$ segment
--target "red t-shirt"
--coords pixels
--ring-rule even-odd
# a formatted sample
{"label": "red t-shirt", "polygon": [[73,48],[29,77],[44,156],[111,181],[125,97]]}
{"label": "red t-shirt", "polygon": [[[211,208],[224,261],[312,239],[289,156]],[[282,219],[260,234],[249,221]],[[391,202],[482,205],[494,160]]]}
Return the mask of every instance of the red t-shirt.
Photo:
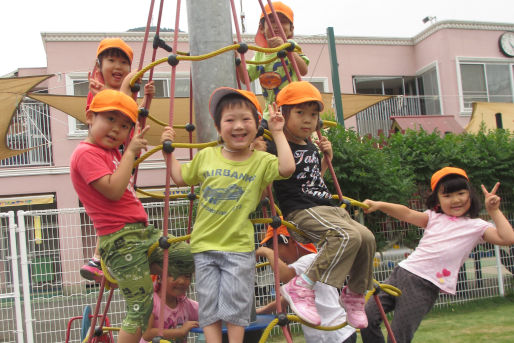
{"label": "red t-shirt", "polygon": [[121,230],[127,223],[143,223],[147,225],[147,215],[140,201],[136,195],[131,181],[128,185],[121,199],[117,201],[113,201],[106,198],[91,185],[92,182],[106,175],[113,174],[119,164],[121,159],[121,155],[119,151],[115,149],[106,150],[96,145],[85,142],[81,142],[72,154],[70,164],[70,174],[73,185],[88,214],[92,220],[98,236],[106,235]]}

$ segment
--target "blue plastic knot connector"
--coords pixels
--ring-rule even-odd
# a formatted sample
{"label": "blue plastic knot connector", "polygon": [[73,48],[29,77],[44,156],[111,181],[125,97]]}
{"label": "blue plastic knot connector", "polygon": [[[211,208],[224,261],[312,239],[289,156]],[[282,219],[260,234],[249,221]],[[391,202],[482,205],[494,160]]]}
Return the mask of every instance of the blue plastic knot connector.
{"label": "blue plastic knot connector", "polygon": [[139,116],[144,117],[148,117],[149,113],[148,109],[147,109],[143,107],[141,107],[138,112]]}
{"label": "blue plastic knot connector", "polygon": [[236,57],[235,60],[235,65],[238,66],[242,63],[241,59],[238,57]]}
{"label": "blue plastic knot connector", "polygon": [[264,206],[266,207],[269,206],[270,202],[269,198],[267,197],[263,198],[260,202],[260,205],[261,207]]}
{"label": "blue plastic knot connector", "polygon": [[264,132],[264,130],[265,130],[263,126],[259,126],[257,132],[256,137],[258,137],[263,136]]}
{"label": "blue plastic knot connector", "polygon": [[172,142],[171,140],[167,140],[163,142],[163,151],[168,154],[173,152],[174,151],[174,147],[172,146]]}
{"label": "blue plastic knot connector", "polygon": [[278,216],[273,216],[272,219],[272,221],[270,225],[272,227],[275,229],[276,229],[282,225],[282,221],[280,217]]}
{"label": "blue plastic knot connector", "polygon": [[289,44],[290,42],[290,46],[289,46],[285,49],[290,52],[294,51],[296,45],[295,42],[292,41],[288,41]]}
{"label": "blue plastic knot connector", "polygon": [[195,193],[193,192],[189,192],[187,196],[188,200],[192,201],[196,200],[196,196],[197,197]]}
{"label": "blue plastic knot connector", "polygon": [[346,199],[343,198],[341,202],[340,203],[341,205],[344,204],[348,207],[352,205],[351,204],[350,200]]}
{"label": "blue plastic knot connector", "polygon": [[319,129],[323,128],[324,123],[322,119],[319,119],[317,127],[317,129]]}
{"label": "blue plastic knot connector", "polygon": [[131,92],[139,92],[140,90],[140,83],[136,83],[138,82],[134,83],[130,88],[131,88]]}
{"label": "blue plastic knot connector", "polygon": [[245,43],[241,42],[240,44],[239,42],[239,48],[238,46],[237,51],[241,54],[243,54],[247,52],[248,50],[248,45]]}
{"label": "blue plastic knot connector", "polygon": [[168,249],[171,245],[168,241],[167,237],[161,236],[158,241],[159,247],[163,249]]}
{"label": "blue plastic knot connector", "polygon": [[155,336],[152,340],[152,343],[160,343],[161,341],[162,339],[163,341],[163,337],[159,336]]}
{"label": "blue plastic knot connector", "polygon": [[186,131],[191,132],[193,132],[195,129],[195,125],[191,123],[189,123],[185,125],[185,127]]}
{"label": "blue plastic knot connector", "polygon": [[278,313],[276,317],[278,320],[278,325],[283,326],[288,325],[289,323],[289,319],[288,319],[286,314],[284,313]]}
{"label": "blue plastic knot connector", "polygon": [[177,57],[178,56],[174,54],[170,54],[168,58],[168,64],[172,65],[170,66],[174,66],[178,65],[179,61]]}
{"label": "blue plastic knot connector", "polygon": [[284,58],[288,55],[287,54],[286,50],[281,50],[277,52],[277,56],[280,58]]}

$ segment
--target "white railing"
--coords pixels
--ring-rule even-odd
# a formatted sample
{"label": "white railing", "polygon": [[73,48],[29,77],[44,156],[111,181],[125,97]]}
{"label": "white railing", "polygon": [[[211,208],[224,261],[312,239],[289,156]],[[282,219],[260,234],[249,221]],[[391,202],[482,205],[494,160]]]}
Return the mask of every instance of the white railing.
{"label": "white railing", "polygon": [[48,105],[35,101],[27,99],[20,103],[19,107],[13,117],[6,136],[7,147],[13,150],[18,150],[31,149],[21,154],[0,161],[0,166],[7,166],[11,167],[24,166],[45,166],[52,165],[53,160],[52,156],[51,141],[51,135],[49,109]]}
{"label": "white railing", "polygon": [[[90,220],[82,208],[36,211],[18,211],[16,217],[13,212],[0,213],[0,302],[0,342],[64,342],[69,320],[73,317],[81,316],[86,305],[94,308],[98,294],[98,285],[80,278],[79,269],[92,255],[96,242],[96,238]],[[466,262],[465,278],[461,280],[457,296],[441,295],[437,306],[468,301],[479,298],[494,297],[514,288],[512,273],[514,266],[514,252],[485,246],[478,251],[481,265],[479,269],[472,255]],[[187,233],[188,211],[189,201],[173,201],[170,206],[169,233],[180,237]],[[256,288],[256,306],[264,305],[273,299],[275,294],[270,267],[258,270]],[[380,282],[387,277],[396,263],[405,257],[402,250],[393,249],[376,256],[375,277]],[[119,327],[125,314],[124,300],[115,289],[108,315],[111,326]],[[145,203],[150,222],[162,228],[163,212],[163,203]],[[80,320],[71,325],[70,342],[81,342]],[[265,229],[264,225],[256,225],[255,241],[261,241]],[[189,295],[194,299],[196,295],[193,284]],[[293,324],[293,330],[298,330],[298,324]],[[195,342],[195,337],[190,335],[190,342]],[[20,247],[19,253],[15,248]]]}
{"label": "white railing", "polygon": [[[422,115],[427,113],[427,108],[435,109],[440,108],[439,103],[441,99],[437,96],[395,96],[380,102],[360,112],[356,115],[357,127],[357,131],[361,136],[368,135],[377,136],[381,133],[387,136],[391,128],[392,123],[391,116],[401,116]],[[429,112],[428,114],[434,114],[434,112]]]}

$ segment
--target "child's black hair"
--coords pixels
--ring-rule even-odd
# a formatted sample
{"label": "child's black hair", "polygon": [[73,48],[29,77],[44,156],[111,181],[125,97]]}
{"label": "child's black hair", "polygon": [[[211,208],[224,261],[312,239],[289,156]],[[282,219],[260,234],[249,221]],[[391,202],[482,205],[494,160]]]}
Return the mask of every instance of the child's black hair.
{"label": "child's black hair", "polygon": [[435,210],[438,213],[443,213],[438,200],[438,193],[441,188],[443,194],[446,194],[463,190],[468,190],[470,198],[470,207],[465,215],[469,216],[471,218],[477,218],[481,208],[481,203],[480,199],[467,179],[461,175],[451,174],[442,178],[437,184],[434,190],[427,198],[426,203],[427,208]]}
{"label": "child's black hair", "polygon": [[214,117],[214,121],[215,125],[218,129],[220,128],[222,111],[227,108],[234,106],[244,106],[250,109],[252,113],[253,117],[255,121],[256,129],[259,125],[259,114],[256,108],[250,100],[241,95],[237,94],[228,94],[219,101],[215,110]]}
{"label": "child's black hair", "polygon": [[100,68],[102,67],[102,62],[105,57],[112,57],[110,56],[116,57],[120,57],[124,58],[128,61],[130,66],[130,60],[128,56],[121,50],[116,48],[110,48],[101,52],[98,56],[98,61],[97,61]]}

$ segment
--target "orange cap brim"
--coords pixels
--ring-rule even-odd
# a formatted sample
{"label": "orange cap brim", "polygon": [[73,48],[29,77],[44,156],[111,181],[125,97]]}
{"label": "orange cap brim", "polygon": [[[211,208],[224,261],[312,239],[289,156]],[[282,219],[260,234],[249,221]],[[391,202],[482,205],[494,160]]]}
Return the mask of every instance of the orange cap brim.
{"label": "orange cap brim", "polygon": [[444,167],[433,174],[431,180],[431,190],[434,191],[437,186],[437,185],[441,179],[448,175],[453,175],[451,174],[463,176],[465,178],[469,181],[469,179],[466,173],[463,169],[455,167]]}

